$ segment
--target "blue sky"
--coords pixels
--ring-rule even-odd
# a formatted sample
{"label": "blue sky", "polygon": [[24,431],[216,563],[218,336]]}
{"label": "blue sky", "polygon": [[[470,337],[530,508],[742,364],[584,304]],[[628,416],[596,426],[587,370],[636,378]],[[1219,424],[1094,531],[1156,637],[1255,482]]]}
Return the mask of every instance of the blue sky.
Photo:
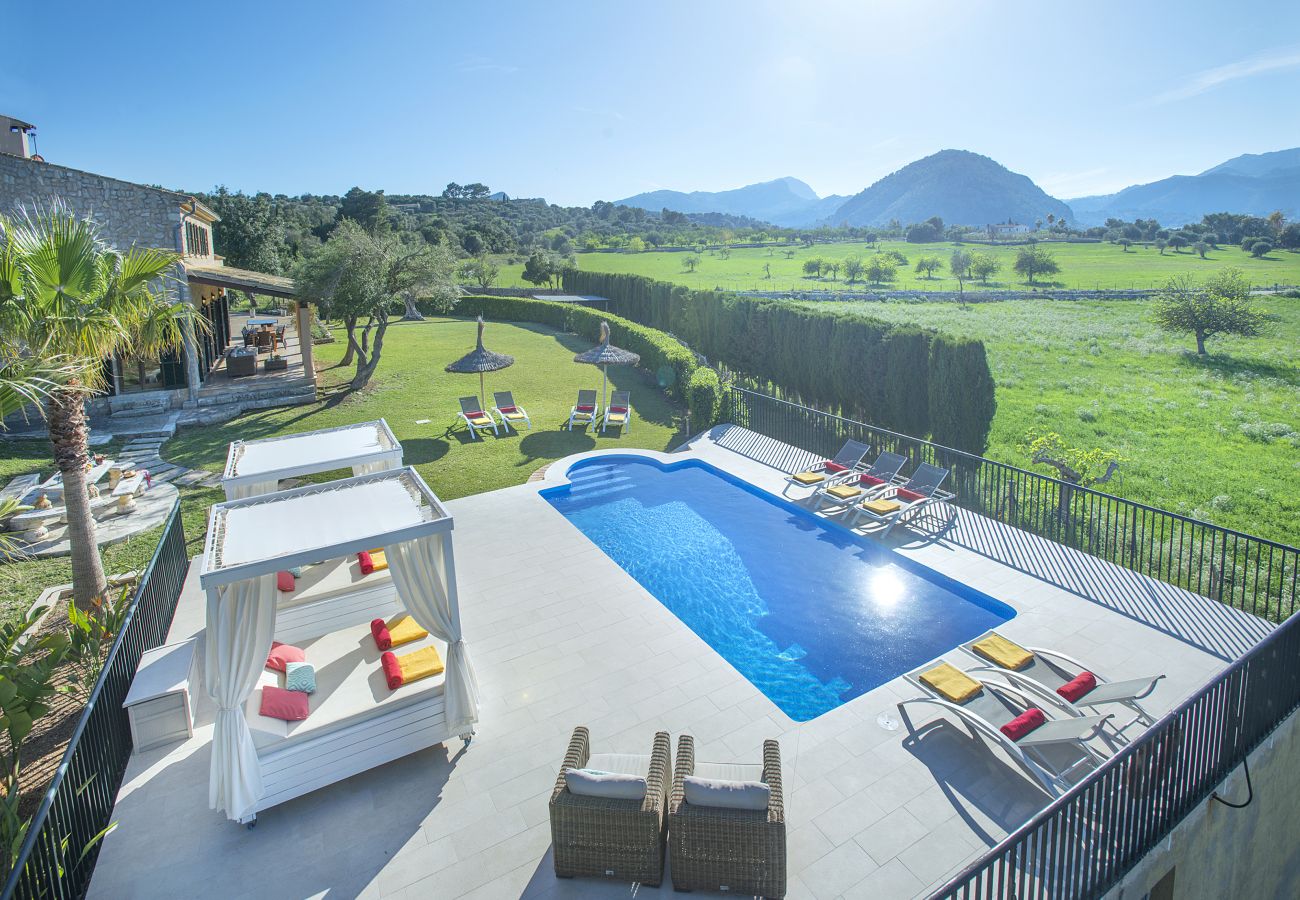
{"label": "blue sky", "polygon": [[853,193],[916,158],[949,146],[984,153],[1066,198],[1207,168],[1234,155],[1300,146],[1300,4],[972,2],[837,2],[479,3],[318,2],[124,3],[9,3],[3,17],[7,49],[27,62],[0,68],[0,112],[38,124],[38,149],[50,161],[168,187],[202,191],[218,184],[250,191],[340,193],[355,184],[396,193],[437,193],[448,181],[479,181],[516,195],[584,205],[656,188],[723,189],[786,175],[801,177],[820,193]]}

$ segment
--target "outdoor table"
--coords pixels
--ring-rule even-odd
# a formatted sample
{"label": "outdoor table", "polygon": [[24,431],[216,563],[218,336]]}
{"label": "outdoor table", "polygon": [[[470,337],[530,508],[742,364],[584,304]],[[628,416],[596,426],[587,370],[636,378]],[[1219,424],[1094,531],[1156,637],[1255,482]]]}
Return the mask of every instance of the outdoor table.
{"label": "outdoor table", "polygon": [[268,317],[261,317],[255,318],[249,317],[247,324],[253,326],[272,326],[276,325],[278,321],[276,318]]}

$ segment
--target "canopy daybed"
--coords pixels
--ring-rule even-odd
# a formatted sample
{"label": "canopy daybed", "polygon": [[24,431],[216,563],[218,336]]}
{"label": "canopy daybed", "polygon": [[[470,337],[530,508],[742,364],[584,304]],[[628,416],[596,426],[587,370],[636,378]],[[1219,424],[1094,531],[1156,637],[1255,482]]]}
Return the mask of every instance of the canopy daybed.
{"label": "canopy daybed", "polygon": [[[206,689],[217,705],[210,778],[210,806],[237,821],[252,823],[258,811],[458,735],[468,742],[478,717],[478,689],[461,630],[452,544],[453,519],[416,472],[407,467],[213,505],[199,580],[207,595],[204,671]],[[259,693],[267,682],[264,667],[277,630],[277,571],[318,560],[344,558],[377,545],[386,551],[394,591],[402,607],[429,635],[413,646],[437,646],[446,672],[390,690],[382,674],[378,650],[363,624],[342,628],[329,616],[300,624],[298,638],[319,678],[306,720],[289,722],[260,715]],[[321,612],[322,604],[307,604],[303,610]]]}
{"label": "canopy daybed", "polygon": [[354,476],[396,468],[402,466],[402,448],[384,419],[251,441],[235,441],[230,444],[222,482],[227,501],[274,492],[280,480],[350,467]]}

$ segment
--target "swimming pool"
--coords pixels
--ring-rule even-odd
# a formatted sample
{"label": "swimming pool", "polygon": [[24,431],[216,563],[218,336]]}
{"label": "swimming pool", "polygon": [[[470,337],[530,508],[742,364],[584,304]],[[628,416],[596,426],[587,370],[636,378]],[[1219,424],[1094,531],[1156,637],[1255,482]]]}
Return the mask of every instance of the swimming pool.
{"label": "swimming pool", "polygon": [[695,459],[666,465],[643,456],[606,456],[575,462],[567,472],[570,483],[543,490],[542,496],[791,718],[808,721],[1014,617],[1013,608]]}

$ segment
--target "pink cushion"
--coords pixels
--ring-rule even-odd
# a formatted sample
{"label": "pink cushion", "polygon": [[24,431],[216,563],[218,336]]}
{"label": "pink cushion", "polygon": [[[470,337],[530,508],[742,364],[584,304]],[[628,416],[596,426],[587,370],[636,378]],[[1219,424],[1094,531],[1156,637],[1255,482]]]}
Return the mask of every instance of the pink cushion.
{"label": "pink cushion", "polygon": [[295,590],[296,582],[295,578],[291,572],[285,571],[281,571],[277,573],[277,586],[279,591],[284,592],[291,592]]}
{"label": "pink cushion", "polygon": [[1097,682],[1095,675],[1088,671],[1084,671],[1069,682],[1059,687],[1056,692],[1069,702],[1074,703],[1096,688]]}
{"label": "pink cushion", "polygon": [[486,414],[480,410],[464,413],[467,417],[471,419],[478,418],[487,418]]}
{"label": "pink cushion", "polygon": [[868,474],[863,474],[859,480],[860,484],[870,486],[878,486],[886,483],[884,479]]}
{"label": "pink cushion", "polygon": [[357,555],[362,575],[367,575],[373,573],[374,569],[374,564],[370,553],[366,551],[360,551]]}
{"label": "pink cushion", "polygon": [[1000,727],[1001,732],[1013,741],[1018,741],[1046,723],[1046,717],[1042,710],[1032,707]]}
{"label": "pink cushion", "polygon": [[517,410],[515,406],[506,406],[504,407],[498,407],[499,411],[503,413],[513,413]]}
{"label": "pink cushion", "polygon": [[260,715],[288,721],[299,721],[307,719],[310,711],[308,694],[300,691],[291,691],[272,686],[264,686],[262,690],[262,697],[260,709]]}
{"label": "pink cushion", "polygon": [[823,463],[823,467],[827,472],[836,473],[847,471],[848,467],[829,460]]}
{"label": "pink cushion", "polygon": [[579,412],[594,412],[594,405],[580,405],[575,408]]}
{"label": "pink cushion", "polygon": [[622,414],[627,412],[629,408],[622,406],[611,406],[609,412],[617,414]]}
{"label": "pink cushion", "polygon": [[284,672],[288,662],[305,662],[305,652],[300,648],[274,641],[266,662],[266,667],[279,672]]}
{"label": "pink cushion", "polygon": [[900,487],[896,492],[897,497],[911,501],[918,501],[926,499],[928,495]]}

